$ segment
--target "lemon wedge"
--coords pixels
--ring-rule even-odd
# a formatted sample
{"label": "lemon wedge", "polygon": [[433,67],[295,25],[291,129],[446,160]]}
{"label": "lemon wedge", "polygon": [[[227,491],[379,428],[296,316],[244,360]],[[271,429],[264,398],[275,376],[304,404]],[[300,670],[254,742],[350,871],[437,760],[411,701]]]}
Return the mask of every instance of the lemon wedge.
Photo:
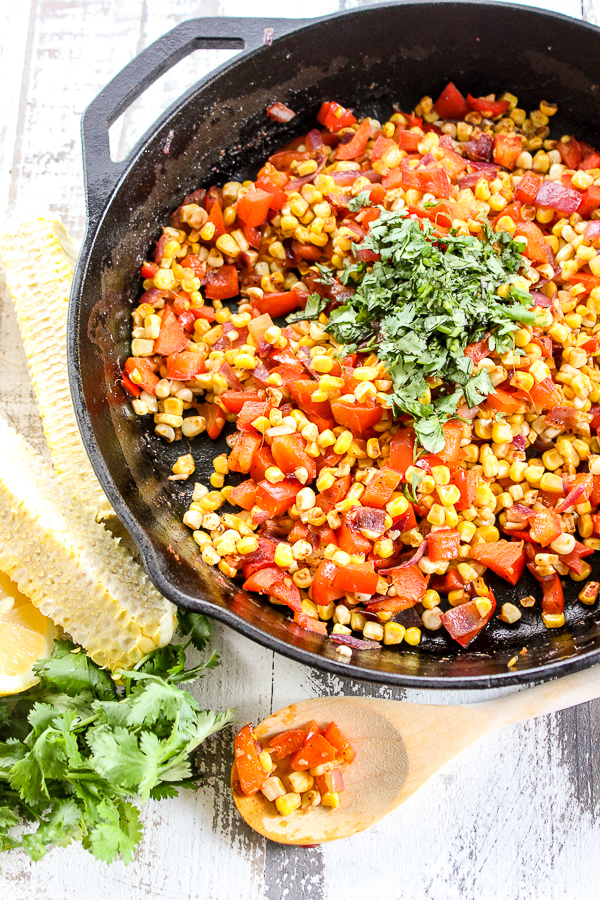
{"label": "lemon wedge", "polygon": [[20,592],[15,584],[6,576],[0,573],[0,696],[5,696],[21,692],[36,684],[38,680],[32,669],[33,664],[40,659],[46,659],[51,655],[57,630],[51,620],[46,617]]}

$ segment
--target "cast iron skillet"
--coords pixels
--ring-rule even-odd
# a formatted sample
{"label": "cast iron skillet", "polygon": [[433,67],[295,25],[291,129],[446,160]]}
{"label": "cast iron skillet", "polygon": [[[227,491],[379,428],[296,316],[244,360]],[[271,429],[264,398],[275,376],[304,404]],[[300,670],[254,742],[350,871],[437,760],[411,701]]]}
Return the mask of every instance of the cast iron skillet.
{"label": "cast iron skillet", "polygon": [[[494,620],[466,652],[440,633],[428,633],[421,647],[356,653],[344,663],[330,641],[302,630],[265,599],[247,594],[217,571],[204,565],[181,517],[189,502],[193,485],[166,481],[175,457],[187,451],[187,441],[169,446],[155,437],[150,426],[132,413],[118,381],[121,365],[129,353],[131,310],[141,289],[139,270],[170,213],[193,188],[254,176],[264,159],[294,136],[313,128],[320,102],[329,98],[384,121],[394,103],[408,110],[425,94],[437,95],[450,79],[476,96],[507,89],[517,95],[521,106],[533,110],[543,98],[561,104],[553,125],[555,137],[571,131],[592,144],[600,143],[597,120],[599,86],[600,30],[561,16],[503,4],[431,2],[374,6],[314,21],[209,18],[186,21],[154,43],[120,72],[87,109],[81,123],[89,224],[74,278],[69,318],[69,372],[76,413],[88,454],[109,499],[136,542],[149,575],[163,594],[179,605],[207,613],[266,646],[302,662],[346,676],[393,685],[445,688],[481,688],[548,678],[587,666],[600,659],[600,617],[597,610],[574,602],[579,587],[567,579],[566,626],[550,632],[541,623],[539,602],[513,627]],[[197,84],[160,118],[123,163],[111,162],[107,128],[148,85],[194,49],[236,48],[243,52]],[[191,443],[199,478],[207,483],[213,457],[225,448],[201,437]],[[540,591],[528,575],[515,590],[499,580],[493,584],[499,603]],[[264,111],[272,101],[283,101],[298,113],[287,126],[268,121]]]}

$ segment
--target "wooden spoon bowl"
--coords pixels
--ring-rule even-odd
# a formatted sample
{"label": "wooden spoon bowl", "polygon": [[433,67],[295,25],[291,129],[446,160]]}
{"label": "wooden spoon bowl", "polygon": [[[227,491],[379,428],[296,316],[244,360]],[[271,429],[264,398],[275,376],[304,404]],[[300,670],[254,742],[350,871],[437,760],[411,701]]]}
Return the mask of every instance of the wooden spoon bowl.
{"label": "wooden spoon bowl", "polygon": [[[384,817],[412,795],[439,769],[484,735],[516,722],[585,702],[600,696],[600,666],[499,699],[467,706],[436,706],[371,698],[329,697],[316,698],[286,707],[270,716],[255,728],[255,738],[265,745],[279,732],[304,726],[314,718],[322,727],[334,720],[358,753],[353,763],[342,768],[345,787],[337,810],[319,806],[297,811],[283,817],[260,792],[248,798],[238,790],[235,764],[232,769],[231,783],[235,804],[245,821],[260,834],[280,844],[313,845],[350,836],[367,828]],[[277,775],[286,775],[289,770],[285,759],[278,763]]]}

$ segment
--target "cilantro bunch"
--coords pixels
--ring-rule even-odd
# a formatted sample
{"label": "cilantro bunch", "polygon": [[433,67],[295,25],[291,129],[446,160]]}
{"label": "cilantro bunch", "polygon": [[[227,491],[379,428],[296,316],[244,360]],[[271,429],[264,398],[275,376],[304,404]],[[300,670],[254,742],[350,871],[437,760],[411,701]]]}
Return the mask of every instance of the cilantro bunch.
{"label": "cilantro bunch", "polygon": [[[180,688],[219,664],[215,653],[208,660],[186,670],[186,650],[190,643],[203,650],[211,629],[204,616],[179,611],[180,633],[190,634],[186,645],[169,645],[148,655],[134,670],[119,673],[124,687],[117,687],[112,678],[69,641],[57,641],[53,658],[35,664],[40,684],[16,697],[0,699],[0,850],[22,847],[34,861],[42,857],[50,845],[64,846],[77,839],[99,859],[109,863],[120,856],[129,863],[142,835],[139,809],[131,800],[138,794],[141,800],[175,797],[179,788],[195,788],[199,774],[190,754],[208,737],[221,729],[231,720],[232,710],[221,714],[201,710],[190,693]],[[12,829],[23,822],[36,826],[19,836]]]}
{"label": "cilantro bunch", "polygon": [[[504,232],[496,234],[483,222],[485,239],[451,233],[440,240],[431,221],[411,218],[404,213],[381,210],[379,219],[371,223],[370,233],[359,246],[381,255],[370,271],[361,262],[348,267],[341,280],[347,283],[353,276],[357,281],[357,290],[345,304],[333,310],[327,327],[337,341],[351,350],[373,351],[386,363],[394,388],[389,400],[396,412],[412,415],[418,440],[428,452],[438,452],[443,446],[442,424],[455,413],[463,395],[468,407],[478,405],[494,389],[485,368],[473,376],[473,361],[463,353],[466,347],[490,333],[489,348],[503,352],[514,347],[514,334],[520,323],[534,324],[531,295],[512,284],[506,301],[496,294],[498,287],[509,282],[523,264],[522,245]],[[432,378],[443,383],[432,402],[422,402]]]}

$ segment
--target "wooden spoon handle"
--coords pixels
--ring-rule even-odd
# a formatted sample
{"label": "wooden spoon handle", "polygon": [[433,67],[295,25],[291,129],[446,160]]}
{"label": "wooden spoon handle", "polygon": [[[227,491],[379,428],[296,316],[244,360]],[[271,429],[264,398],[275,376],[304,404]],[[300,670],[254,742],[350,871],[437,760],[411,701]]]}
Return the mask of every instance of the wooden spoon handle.
{"label": "wooden spoon handle", "polygon": [[495,730],[517,722],[562,710],[600,697],[600,666],[596,666],[513,694],[499,700],[479,704],[479,709],[488,713],[490,727]]}

